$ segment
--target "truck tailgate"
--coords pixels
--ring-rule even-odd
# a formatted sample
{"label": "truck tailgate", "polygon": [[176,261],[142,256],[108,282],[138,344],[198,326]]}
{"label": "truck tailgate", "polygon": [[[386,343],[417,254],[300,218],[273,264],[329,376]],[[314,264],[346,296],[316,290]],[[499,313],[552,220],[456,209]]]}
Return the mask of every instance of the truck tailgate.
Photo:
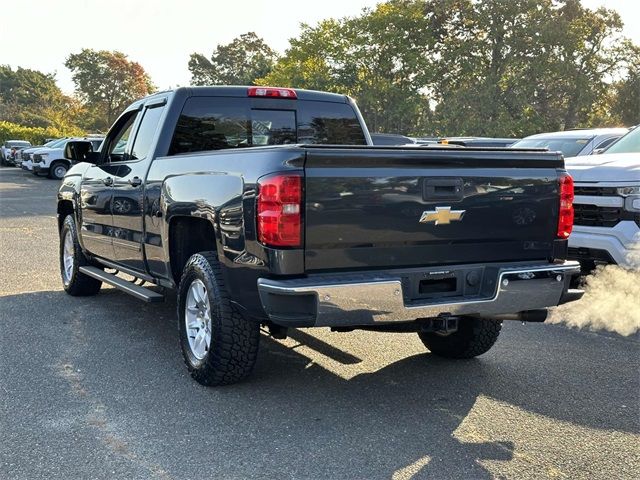
{"label": "truck tailgate", "polygon": [[346,147],[308,147],[305,165],[305,270],[322,271],[445,265],[481,262],[544,260],[552,257],[557,228],[559,203],[558,170],[565,167],[560,154],[502,149],[462,149]]}

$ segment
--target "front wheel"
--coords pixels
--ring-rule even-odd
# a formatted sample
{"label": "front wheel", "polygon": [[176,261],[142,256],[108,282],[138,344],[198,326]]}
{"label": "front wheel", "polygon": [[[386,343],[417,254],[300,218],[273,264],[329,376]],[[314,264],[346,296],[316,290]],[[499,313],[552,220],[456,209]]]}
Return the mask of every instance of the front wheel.
{"label": "front wheel", "polygon": [[458,320],[458,331],[445,336],[440,334],[431,332],[418,334],[424,345],[434,354],[445,358],[464,359],[469,359],[484,354],[494,345],[497,340],[501,330],[502,322],[497,320],[481,318],[467,317],[463,317]]}
{"label": "front wheel", "polygon": [[68,166],[63,162],[54,162],[51,166],[49,172],[49,177],[53,179],[60,180],[63,178],[68,170]]}
{"label": "front wheel", "polygon": [[86,296],[98,294],[102,282],[86,275],[79,271],[79,267],[84,266],[89,264],[81,249],[77,236],[77,231],[73,215],[68,215],[64,220],[60,233],[60,267],[64,290],[69,294],[73,296]]}
{"label": "front wheel", "polygon": [[192,377],[198,382],[207,386],[218,386],[236,383],[250,374],[256,361],[260,334],[258,323],[246,319],[231,303],[222,278],[221,268],[214,252],[202,252],[191,257],[184,268],[178,291],[178,325],[181,347],[185,363]]}

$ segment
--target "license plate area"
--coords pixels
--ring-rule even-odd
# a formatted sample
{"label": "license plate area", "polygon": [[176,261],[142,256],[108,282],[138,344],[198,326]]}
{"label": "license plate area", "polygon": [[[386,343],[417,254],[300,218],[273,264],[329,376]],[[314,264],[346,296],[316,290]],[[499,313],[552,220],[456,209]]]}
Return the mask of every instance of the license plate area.
{"label": "license plate area", "polygon": [[447,294],[458,293],[458,281],[457,276],[447,276],[449,277],[437,278],[429,278],[420,280],[418,287],[418,293],[422,296],[428,297],[429,296],[437,296]]}
{"label": "license plate area", "polygon": [[419,272],[408,272],[403,275],[403,291],[405,302],[410,303],[423,300],[433,300],[444,299],[451,300],[457,298],[461,299],[489,294],[495,286],[495,282],[489,280],[484,267],[475,267],[464,266],[457,268],[424,270]]}

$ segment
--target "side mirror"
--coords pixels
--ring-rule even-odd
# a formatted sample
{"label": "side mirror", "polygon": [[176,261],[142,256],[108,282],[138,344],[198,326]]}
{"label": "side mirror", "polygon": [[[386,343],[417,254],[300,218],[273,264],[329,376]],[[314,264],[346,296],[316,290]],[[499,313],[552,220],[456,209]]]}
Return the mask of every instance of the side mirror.
{"label": "side mirror", "polygon": [[84,162],[95,164],[99,163],[100,157],[99,151],[94,153],[92,143],[87,141],[71,141],[66,144],[64,154],[65,158],[70,160],[75,163]]}
{"label": "side mirror", "polygon": [[597,148],[592,151],[592,155],[598,155],[602,153],[606,149],[604,148]]}

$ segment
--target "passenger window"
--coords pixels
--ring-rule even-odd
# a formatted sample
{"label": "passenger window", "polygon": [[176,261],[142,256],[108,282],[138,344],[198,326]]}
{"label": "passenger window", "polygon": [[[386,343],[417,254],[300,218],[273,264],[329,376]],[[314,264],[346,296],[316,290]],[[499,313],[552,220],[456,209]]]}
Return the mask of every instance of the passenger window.
{"label": "passenger window", "polygon": [[188,99],[178,122],[169,151],[169,156],[184,153],[243,147],[251,146],[249,136],[250,126],[248,104],[244,107],[237,98],[205,97],[194,97]]}
{"label": "passenger window", "polygon": [[143,117],[137,132],[130,156],[130,160],[138,160],[146,158],[152,143],[164,109],[161,105],[152,107],[146,109]]}
{"label": "passenger window", "polygon": [[252,110],[251,114],[252,136],[252,146],[293,144],[297,143],[296,132],[296,118],[295,111],[279,110]]}

